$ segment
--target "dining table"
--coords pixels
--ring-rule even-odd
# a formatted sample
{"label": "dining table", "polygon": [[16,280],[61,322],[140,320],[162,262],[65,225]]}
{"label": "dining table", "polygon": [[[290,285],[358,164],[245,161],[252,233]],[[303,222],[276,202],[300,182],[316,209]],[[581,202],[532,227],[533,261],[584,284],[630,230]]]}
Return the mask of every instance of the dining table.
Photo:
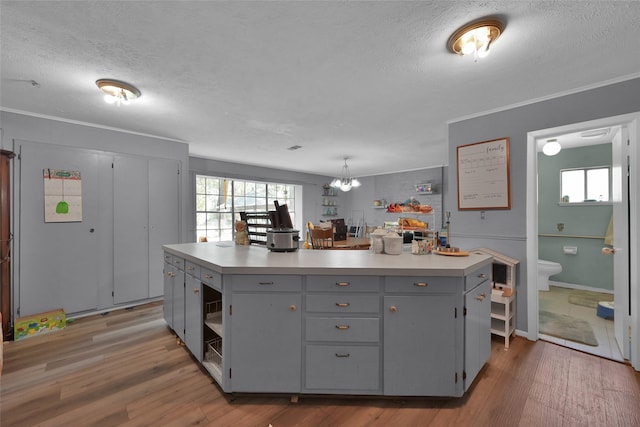
{"label": "dining table", "polygon": [[336,249],[362,250],[367,250],[370,246],[370,238],[349,237],[348,236],[346,240],[335,240],[333,243],[333,248]]}

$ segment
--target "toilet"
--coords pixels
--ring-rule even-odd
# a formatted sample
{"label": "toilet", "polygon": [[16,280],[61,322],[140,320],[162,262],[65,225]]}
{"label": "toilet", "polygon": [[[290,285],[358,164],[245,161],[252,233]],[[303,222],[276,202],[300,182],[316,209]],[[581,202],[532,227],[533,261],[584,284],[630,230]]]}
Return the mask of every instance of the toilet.
{"label": "toilet", "polygon": [[551,276],[562,272],[562,265],[556,262],[546,260],[538,259],[538,291],[549,291],[549,276]]}

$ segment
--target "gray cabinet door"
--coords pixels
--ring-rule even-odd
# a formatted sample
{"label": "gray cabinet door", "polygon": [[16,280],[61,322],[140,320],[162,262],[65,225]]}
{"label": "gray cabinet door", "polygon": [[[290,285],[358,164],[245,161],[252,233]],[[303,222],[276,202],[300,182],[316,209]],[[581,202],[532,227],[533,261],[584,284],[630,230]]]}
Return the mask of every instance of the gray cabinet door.
{"label": "gray cabinet door", "polygon": [[465,294],[465,305],[466,311],[465,322],[465,371],[466,375],[464,387],[465,391],[469,388],[480,370],[488,359],[491,351],[491,284],[488,280],[483,283],[472,290]]}
{"label": "gray cabinet door", "polygon": [[173,329],[173,281],[174,274],[177,274],[178,269],[169,262],[165,262],[163,271],[164,275],[163,279],[164,289],[163,315],[165,320],[169,326]]}
{"label": "gray cabinet door", "polygon": [[160,275],[163,249],[162,245],[180,243],[180,219],[179,166],[179,162],[174,160],[150,159],[148,163],[149,183],[148,195],[149,199],[149,234],[148,238],[149,246],[149,297],[153,298],[163,294],[162,279]]}
{"label": "gray cabinet door", "polygon": [[[114,303],[116,304],[149,298],[149,280],[148,201],[148,176],[147,159],[130,156],[115,156],[113,166],[113,180],[114,184],[113,197],[114,221]],[[157,258],[162,259],[159,253]]]}
{"label": "gray cabinet door", "polygon": [[[99,193],[99,156],[96,152],[57,145],[26,142],[17,142],[20,157],[15,164],[19,171],[17,206],[20,214],[16,219],[16,226],[20,229],[19,240],[16,244],[19,260],[15,265],[17,274],[16,311],[17,317],[62,308],[67,314],[96,309],[98,305],[99,261],[98,252],[100,231],[98,227],[101,209],[111,209],[110,202],[102,200]],[[57,170],[80,171],[82,198],[82,220],[78,222],[45,222],[44,171]]]}
{"label": "gray cabinet door", "polygon": [[281,293],[277,294],[263,292],[254,294],[232,294],[231,333],[231,367],[232,371],[231,384],[232,392],[299,392],[301,387],[301,295]]}
{"label": "gray cabinet door", "polygon": [[184,341],[185,337],[185,275],[184,271],[177,269],[176,272],[176,276],[174,277],[172,293],[173,293],[173,329],[180,339]]}
{"label": "gray cabinet door", "polygon": [[456,299],[455,294],[434,294],[428,295],[384,296],[384,365],[383,374],[385,395],[436,395],[455,396],[456,367],[455,315]]}
{"label": "gray cabinet door", "polygon": [[185,279],[185,311],[184,340],[187,347],[192,353],[198,361],[202,361],[203,357],[203,340],[202,336],[203,332],[202,295],[202,285],[199,279],[187,273]]}

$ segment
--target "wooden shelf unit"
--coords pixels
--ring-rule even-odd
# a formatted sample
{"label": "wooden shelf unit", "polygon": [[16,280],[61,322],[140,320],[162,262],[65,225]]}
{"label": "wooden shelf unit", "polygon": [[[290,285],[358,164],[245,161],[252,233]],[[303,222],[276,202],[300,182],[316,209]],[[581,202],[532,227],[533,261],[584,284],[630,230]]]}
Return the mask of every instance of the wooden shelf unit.
{"label": "wooden shelf unit", "polygon": [[516,321],[516,269],[519,261],[515,259],[486,248],[480,248],[473,251],[484,253],[493,256],[491,306],[491,333],[503,337],[505,341],[505,349],[508,349],[510,340],[515,335]]}

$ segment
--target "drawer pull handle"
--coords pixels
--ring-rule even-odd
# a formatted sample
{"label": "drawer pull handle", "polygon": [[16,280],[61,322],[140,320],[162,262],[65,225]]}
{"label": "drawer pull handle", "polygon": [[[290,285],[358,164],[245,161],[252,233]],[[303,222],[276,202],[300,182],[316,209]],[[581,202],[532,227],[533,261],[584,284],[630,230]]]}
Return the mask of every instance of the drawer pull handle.
{"label": "drawer pull handle", "polygon": [[176,275],[176,274],[172,272],[168,272],[167,275],[167,276],[172,278],[177,276]]}
{"label": "drawer pull handle", "polygon": [[418,282],[414,283],[414,286],[421,287],[427,287],[428,285],[428,283],[424,282]]}
{"label": "drawer pull handle", "polygon": [[350,282],[336,282],[336,286],[338,286],[345,287],[350,285]]}
{"label": "drawer pull handle", "polygon": [[187,266],[187,270],[193,271],[194,269],[194,267],[193,266],[189,266],[188,268]]}
{"label": "drawer pull handle", "polygon": [[290,307],[289,307],[292,312],[295,311],[296,311],[297,308],[296,305],[290,305]]}
{"label": "drawer pull handle", "polygon": [[214,277],[210,275],[208,275],[210,274],[205,274],[205,279],[211,279]]}
{"label": "drawer pull handle", "polygon": [[345,307],[349,307],[350,305],[350,303],[346,302],[348,303],[336,303],[336,306],[339,307],[343,308]]}
{"label": "drawer pull handle", "polygon": [[199,289],[198,288],[194,288],[193,290],[194,294],[198,294],[199,293]]}
{"label": "drawer pull handle", "polygon": [[270,281],[266,282],[259,282],[259,285],[273,285],[274,283],[273,281]]}
{"label": "drawer pull handle", "polygon": [[481,293],[483,294],[479,294],[476,298],[476,300],[481,301],[483,301],[485,299],[486,295],[486,293]]}
{"label": "drawer pull handle", "polygon": [[335,356],[341,358],[346,358],[350,357],[350,353],[340,354],[342,353],[335,353]]}
{"label": "drawer pull handle", "polygon": [[478,277],[483,279],[487,277],[486,274],[482,273],[478,275]]}
{"label": "drawer pull handle", "polygon": [[397,312],[397,307],[395,306],[391,306],[389,309],[390,311],[394,313]]}
{"label": "drawer pull handle", "polygon": [[346,330],[350,328],[350,326],[348,325],[336,325],[335,327],[340,330]]}

